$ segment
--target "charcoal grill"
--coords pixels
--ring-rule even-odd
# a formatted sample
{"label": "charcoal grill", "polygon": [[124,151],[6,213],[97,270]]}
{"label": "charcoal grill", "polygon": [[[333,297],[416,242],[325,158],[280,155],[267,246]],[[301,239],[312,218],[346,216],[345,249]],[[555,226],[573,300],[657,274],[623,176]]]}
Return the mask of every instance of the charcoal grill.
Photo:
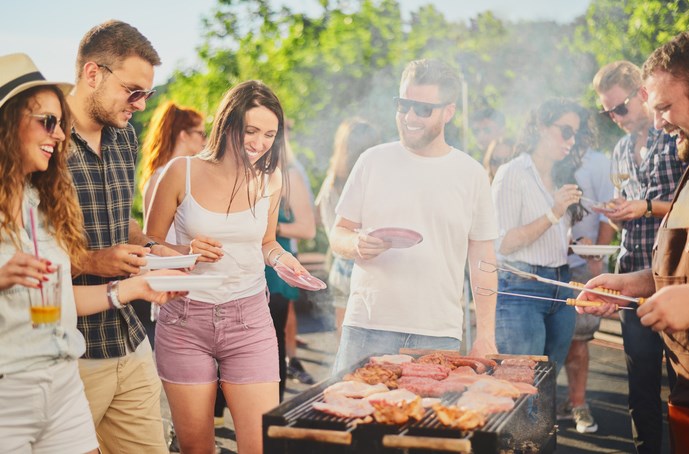
{"label": "charcoal grill", "polygon": [[[312,409],[312,403],[323,400],[323,389],[343,379],[345,372],[317,384],[267,413],[263,416],[264,452],[270,454],[310,454],[333,453],[390,454],[408,452],[413,454],[447,452],[472,452],[476,454],[547,454],[555,452],[556,442],[555,411],[555,369],[553,363],[546,361],[539,361],[536,366],[534,384],[538,389],[538,394],[531,396],[523,395],[515,401],[515,407],[510,411],[490,415],[482,428],[472,431],[466,431],[450,428],[440,423],[431,409],[427,409],[424,418],[401,425],[387,425],[374,422],[358,425],[353,418],[343,418],[323,413]],[[455,401],[462,393],[447,393],[440,399],[445,406]],[[351,368],[353,370],[368,363],[367,357]]]}

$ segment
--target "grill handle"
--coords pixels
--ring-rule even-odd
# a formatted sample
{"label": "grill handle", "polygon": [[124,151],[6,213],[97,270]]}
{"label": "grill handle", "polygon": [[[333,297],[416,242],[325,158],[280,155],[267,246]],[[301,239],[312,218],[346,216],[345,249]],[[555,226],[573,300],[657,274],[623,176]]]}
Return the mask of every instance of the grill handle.
{"label": "grill handle", "polygon": [[463,453],[468,454],[472,452],[471,443],[468,439],[459,439],[415,436],[399,435],[385,435],[382,441],[384,446],[390,448],[412,449],[416,448],[430,450]]}
{"label": "grill handle", "polygon": [[317,429],[300,428],[280,426],[269,426],[267,432],[268,438],[303,440],[311,440],[333,444],[346,445],[351,445],[352,440],[352,436],[351,432]]}

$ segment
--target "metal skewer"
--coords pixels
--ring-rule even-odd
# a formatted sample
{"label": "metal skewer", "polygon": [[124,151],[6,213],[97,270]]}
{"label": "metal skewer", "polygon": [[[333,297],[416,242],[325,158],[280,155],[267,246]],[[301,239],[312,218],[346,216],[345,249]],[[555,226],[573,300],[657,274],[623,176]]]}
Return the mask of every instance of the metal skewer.
{"label": "metal skewer", "polygon": [[[599,307],[608,303],[600,301],[585,301],[572,298],[565,299],[550,298],[531,295],[520,294],[483,288],[483,287],[476,286],[474,290],[478,295],[489,296],[495,294],[500,294],[519,297],[550,301],[564,302],[568,305],[572,306],[587,307]],[[633,310],[636,308],[621,306],[615,304],[615,310]]]}
{"label": "metal skewer", "polygon": [[645,298],[637,298],[619,294],[612,290],[599,287],[594,289],[584,288],[584,283],[570,282],[568,283],[542,277],[532,273],[525,272],[507,264],[500,266],[484,261],[479,261],[479,269],[485,272],[495,272],[498,270],[514,274],[523,278],[576,290],[580,292],[586,292],[598,295],[636,303],[640,305],[645,302]]}

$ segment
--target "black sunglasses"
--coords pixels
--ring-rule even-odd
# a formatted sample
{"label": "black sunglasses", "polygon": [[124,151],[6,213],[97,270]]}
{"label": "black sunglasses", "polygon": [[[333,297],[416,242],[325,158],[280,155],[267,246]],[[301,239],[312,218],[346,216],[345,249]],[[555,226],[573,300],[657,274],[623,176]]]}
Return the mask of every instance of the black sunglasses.
{"label": "black sunglasses", "polygon": [[629,113],[627,105],[630,101],[638,92],[639,88],[637,88],[620,104],[615,106],[609,110],[602,110],[598,113],[605,116],[607,116],[612,119],[612,114],[619,116],[625,116]]}
{"label": "black sunglasses", "polygon": [[434,109],[441,108],[451,103],[428,103],[410,100],[398,97],[394,97],[393,99],[396,105],[397,112],[405,114],[412,108],[418,117],[427,118],[431,116]]}
{"label": "black sunglasses", "polygon": [[553,124],[552,126],[558,127],[560,130],[562,138],[566,141],[570,139],[576,135],[576,131],[570,126],[569,125],[565,125]]}
{"label": "black sunglasses", "polygon": [[63,121],[58,119],[55,115],[49,114],[29,114],[29,116],[40,119],[40,121],[45,130],[49,134],[53,134],[55,130],[58,123],[59,122],[61,129],[66,133],[66,126]]}
{"label": "black sunglasses", "polygon": [[153,89],[149,90],[131,90],[107,65],[97,64],[98,68],[104,68],[118,79],[122,87],[126,89],[130,94],[127,100],[129,103],[133,103],[143,98],[143,99],[147,100],[157,92]]}

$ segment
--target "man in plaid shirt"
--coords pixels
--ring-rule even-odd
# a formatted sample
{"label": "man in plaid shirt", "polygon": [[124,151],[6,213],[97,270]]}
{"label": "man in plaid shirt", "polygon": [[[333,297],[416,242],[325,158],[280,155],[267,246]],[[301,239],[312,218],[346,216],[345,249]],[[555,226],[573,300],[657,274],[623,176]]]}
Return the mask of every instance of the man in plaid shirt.
{"label": "man in plaid shirt", "polygon": [[[640,67],[626,61],[618,61],[602,67],[594,78],[593,84],[603,108],[601,113],[609,117],[628,134],[619,140],[613,152],[613,163],[621,163],[630,177],[627,185],[617,189],[611,210],[605,212],[607,217],[622,227],[621,251],[618,260],[619,272],[626,273],[650,268],[654,240],[662,218],[668,212],[673,194],[685,167],[677,155],[674,137],[653,128],[653,113],[646,103],[648,95],[642,84]],[[664,343],[659,334],[642,325],[634,311],[621,311],[622,332],[627,363],[629,386],[629,406],[632,419],[635,446],[639,453],[661,453],[662,429],[663,421],[660,396]],[[669,366],[668,375],[671,389],[676,377]]]}
{"label": "man in plaid shirt", "polygon": [[[68,163],[72,174],[85,220],[85,228],[90,254],[88,262],[73,281],[77,285],[97,285],[138,273],[146,261],[145,256],[150,250],[161,256],[177,253],[149,241],[142,233],[140,226],[130,218],[138,143],[134,129],[129,122],[133,113],[145,109],[147,99],[152,93],[154,66],[160,64],[159,56],[149,41],[130,25],[117,21],[109,21],[93,28],[82,38],[77,57],[77,85],[68,102],[75,119],[71,133],[72,147]],[[161,385],[154,365],[151,348],[142,325],[130,304],[96,314],[79,317],[78,326],[86,340],[87,351],[78,364],[97,431],[101,450],[105,453],[167,453],[160,411]]]}

